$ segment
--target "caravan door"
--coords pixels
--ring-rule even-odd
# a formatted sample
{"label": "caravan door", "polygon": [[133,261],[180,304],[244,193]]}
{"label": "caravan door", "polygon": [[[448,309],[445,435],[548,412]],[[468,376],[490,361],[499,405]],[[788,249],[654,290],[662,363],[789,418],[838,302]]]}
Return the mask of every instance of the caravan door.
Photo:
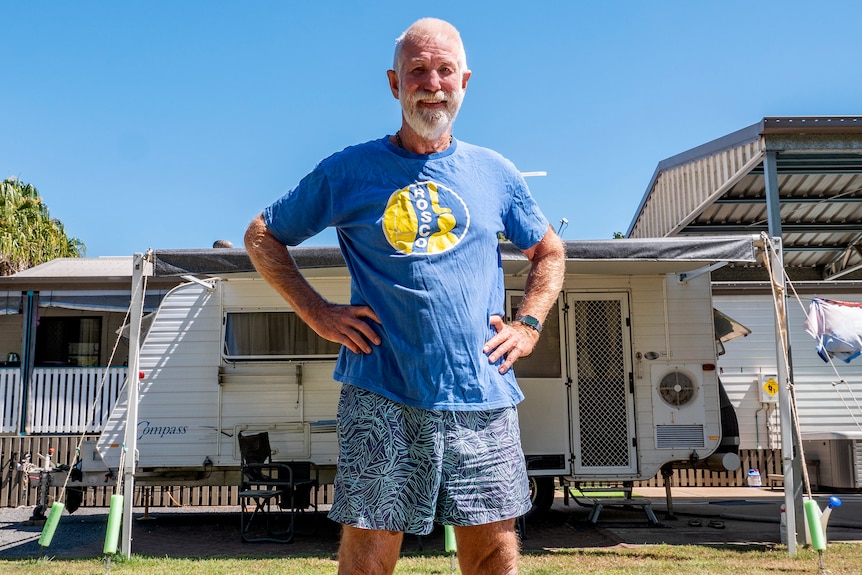
{"label": "caravan door", "polygon": [[[569,473],[570,445],[568,384],[564,367],[565,348],[564,344],[562,302],[562,295],[551,309],[544,323],[541,338],[530,356],[518,360],[514,365],[514,370],[525,398],[518,406],[522,443],[529,475],[534,476],[545,476],[550,478]],[[508,318],[516,317],[523,295],[521,291],[508,291]],[[551,499],[553,497],[553,485],[549,483]]]}
{"label": "caravan door", "polygon": [[573,475],[580,480],[588,480],[592,477],[609,478],[634,475],[637,471],[630,326],[628,297],[627,293],[598,293],[566,292],[569,367],[572,381],[572,400],[570,405],[573,441]]}

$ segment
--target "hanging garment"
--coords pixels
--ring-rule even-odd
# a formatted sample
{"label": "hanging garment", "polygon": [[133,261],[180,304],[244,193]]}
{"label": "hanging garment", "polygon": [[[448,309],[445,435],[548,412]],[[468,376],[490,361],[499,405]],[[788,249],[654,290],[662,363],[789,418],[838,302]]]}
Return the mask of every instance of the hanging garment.
{"label": "hanging garment", "polygon": [[804,323],[805,331],[817,340],[817,353],[825,361],[829,361],[829,357],[837,358],[847,363],[862,354],[862,303],[852,302],[846,302],[815,297],[810,304],[807,317]]}

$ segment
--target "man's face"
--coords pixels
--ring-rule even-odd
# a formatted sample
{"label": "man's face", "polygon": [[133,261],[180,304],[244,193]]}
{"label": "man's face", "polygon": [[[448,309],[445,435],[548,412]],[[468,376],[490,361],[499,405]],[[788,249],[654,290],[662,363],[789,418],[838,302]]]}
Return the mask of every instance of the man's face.
{"label": "man's face", "polygon": [[425,139],[432,140],[439,138],[453,123],[460,107],[470,74],[469,70],[460,70],[458,47],[456,43],[438,38],[430,38],[417,42],[408,40],[403,44],[398,70],[389,72],[390,85],[394,96],[399,99],[406,122],[416,132]]}

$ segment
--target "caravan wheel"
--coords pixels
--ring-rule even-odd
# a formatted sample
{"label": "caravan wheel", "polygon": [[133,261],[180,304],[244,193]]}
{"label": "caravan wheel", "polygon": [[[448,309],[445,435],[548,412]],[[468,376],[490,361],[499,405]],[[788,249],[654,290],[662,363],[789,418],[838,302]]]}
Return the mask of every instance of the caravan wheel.
{"label": "caravan wheel", "polygon": [[554,477],[544,476],[539,477],[529,476],[530,495],[533,506],[526,516],[528,519],[547,512],[551,507],[553,503],[555,495],[555,486]]}

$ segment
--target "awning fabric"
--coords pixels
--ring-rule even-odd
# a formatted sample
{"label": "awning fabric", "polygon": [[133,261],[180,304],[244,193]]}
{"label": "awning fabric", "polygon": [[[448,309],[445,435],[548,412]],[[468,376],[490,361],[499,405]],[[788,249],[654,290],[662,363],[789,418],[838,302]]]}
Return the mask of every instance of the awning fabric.
{"label": "awning fabric", "polygon": [[[757,259],[756,236],[719,236],[715,237],[686,237],[576,241],[565,241],[567,261],[621,261],[644,262],[651,261],[718,262],[722,261],[755,263]],[[254,268],[245,249],[205,249],[157,250],[153,252],[154,276],[173,276],[189,274],[214,275],[218,274],[252,272]],[[339,247],[306,247],[300,246],[289,249],[300,268],[321,268],[346,266]],[[506,261],[527,260],[522,252],[509,242],[501,242],[501,260]]]}
{"label": "awning fabric", "polygon": [[[99,312],[104,311],[127,311],[130,305],[131,297],[129,291],[117,290],[88,290],[83,291],[46,290],[38,292],[38,306],[44,308],[58,308],[75,310]],[[13,315],[22,313],[22,302],[24,295],[19,291],[0,291],[0,315]],[[165,290],[148,290],[145,297],[144,306],[144,311],[153,311],[157,309],[166,292]]]}
{"label": "awning fabric", "polygon": [[21,292],[12,292],[7,291],[3,292],[0,292],[0,315],[4,315],[17,314],[21,313],[22,305],[22,297]]}

